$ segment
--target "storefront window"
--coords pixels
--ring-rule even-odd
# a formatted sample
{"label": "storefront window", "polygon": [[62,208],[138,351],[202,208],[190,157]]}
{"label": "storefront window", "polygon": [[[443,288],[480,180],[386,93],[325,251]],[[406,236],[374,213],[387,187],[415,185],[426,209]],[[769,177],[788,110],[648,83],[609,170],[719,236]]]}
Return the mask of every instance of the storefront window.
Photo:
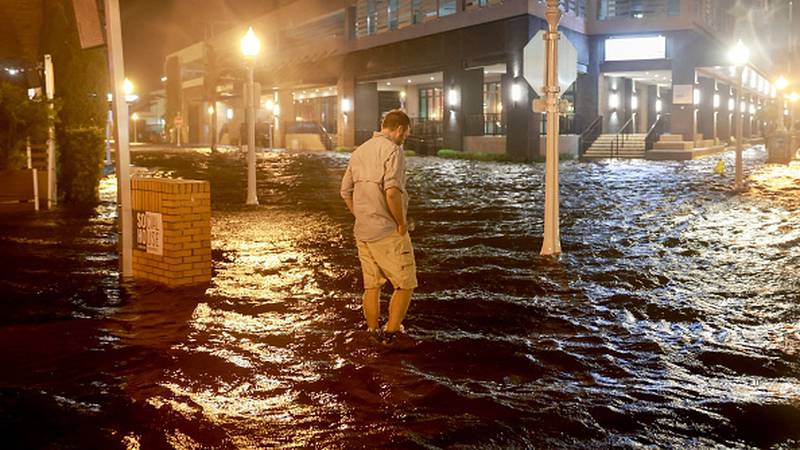
{"label": "storefront window", "polygon": [[439,88],[429,87],[431,88],[420,88],[419,93],[419,119],[436,120],[441,120],[443,113],[443,103],[442,90]]}
{"label": "storefront window", "polygon": [[441,17],[451,15],[457,13],[457,0],[439,0],[438,15]]}

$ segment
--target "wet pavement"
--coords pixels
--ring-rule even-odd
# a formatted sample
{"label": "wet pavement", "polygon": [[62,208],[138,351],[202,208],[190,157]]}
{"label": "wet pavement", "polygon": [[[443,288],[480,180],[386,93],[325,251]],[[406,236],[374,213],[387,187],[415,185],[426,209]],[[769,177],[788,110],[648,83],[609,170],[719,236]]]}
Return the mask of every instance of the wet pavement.
{"label": "wet pavement", "polygon": [[420,344],[412,352],[384,352],[370,345],[362,330],[359,271],[349,217],[337,192],[348,154],[265,153],[259,158],[259,207],[244,207],[245,163],[233,153],[136,153],[133,163],[160,175],[211,180],[214,278],[210,288],[170,291],[143,284],[120,285],[116,276],[114,178],[103,180],[103,203],[94,210],[49,212],[0,218],[0,356],[0,428],[5,448],[541,448],[670,447],[800,448],[800,166],[764,166],[764,151],[756,148],[745,153],[750,189],[739,196],[730,192],[733,153],[724,154],[730,172],[723,178],[712,174],[717,157],[690,162],[564,162],[561,167],[562,257],[557,261],[540,258],[544,166],[409,158],[409,187],[420,284],[405,325]]}

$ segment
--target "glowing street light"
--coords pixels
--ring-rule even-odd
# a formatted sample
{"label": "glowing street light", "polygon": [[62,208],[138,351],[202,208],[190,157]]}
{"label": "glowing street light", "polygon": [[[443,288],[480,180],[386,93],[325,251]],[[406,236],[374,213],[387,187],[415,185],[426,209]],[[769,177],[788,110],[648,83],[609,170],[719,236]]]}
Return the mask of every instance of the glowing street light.
{"label": "glowing street light", "polygon": [[[730,51],[728,55],[731,63],[736,67],[737,73],[736,75],[738,84],[736,96],[736,102],[739,103],[742,97],[743,74],[744,66],[748,63],[749,57],[749,50],[740,39]],[[736,147],[735,170],[735,190],[740,190],[742,186],[743,171],[742,162],[742,145],[743,111],[736,111]]]}
{"label": "glowing street light", "polygon": [[243,55],[247,58],[255,58],[258,54],[260,50],[260,41],[253,31],[252,27],[249,27],[247,32],[242,38],[240,42],[241,48]]}
{"label": "glowing street light", "polygon": [[253,30],[250,26],[240,42],[241,48],[247,67],[247,81],[246,96],[247,116],[248,138],[248,163],[247,186],[247,205],[258,205],[256,189],[256,169],[255,140],[255,111],[254,66],[255,59],[259,53],[261,45],[260,41]]}
{"label": "glowing street light", "polygon": [[785,77],[781,75],[775,82],[775,88],[780,91],[784,89],[788,86],[788,82],[785,78]]}

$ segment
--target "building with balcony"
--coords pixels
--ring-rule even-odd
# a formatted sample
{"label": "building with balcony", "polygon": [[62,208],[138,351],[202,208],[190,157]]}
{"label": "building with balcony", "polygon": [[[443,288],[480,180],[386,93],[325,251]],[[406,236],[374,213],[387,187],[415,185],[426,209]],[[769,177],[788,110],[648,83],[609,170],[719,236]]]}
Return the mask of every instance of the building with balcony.
{"label": "building with balcony", "polygon": [[[412,131],[407,147],[429,153],[439,148],[505,153],[513,159],[526,160],[540,153],[540,136],[546,128],[541,114],[532,112],[531,101],[537,96],[521,76],[525,63],[543,67],[545,61],[524,61],[523,48],[535,33],[546,28],[543,0],[298,0],[249,23],[261,37],[264,50],[255,67],[261,102],[257,120],[273,126],[276,146],[292,147],[289,136],[296,122],[313,122],[339,146],[352,147],[369,138],[387,111],[402,107],[412,119]],[[731,135],[736,80],[726,57],[734,37],[765,45],[745,70],[740,107],[745,113],[745,136],[758,135],[762,126],[755,113],[777,95],[771,83],[783,69],[776,61],[767,36],[779,35],[752,11],[765,8],[790,28],[785,1],[733,2],[726,0],[562,0],[561,31],[577,50],[577,81],[561,95],[570,102],[570,110],[561,120],[561,133],[578,136],[590,127],[604,133],[626,132],[647,134],[658,120],[665,122],[660,129],[694,142],[701,135],[708,139],[727,140]],[[238,142],[245,111],[241,93],[245,65],[237,47],[244,28],[230,30],[168,56],[166,63],[167,124],[179,113],[188,127],[188,142],[210,143],[212,133],[224,142]]]}

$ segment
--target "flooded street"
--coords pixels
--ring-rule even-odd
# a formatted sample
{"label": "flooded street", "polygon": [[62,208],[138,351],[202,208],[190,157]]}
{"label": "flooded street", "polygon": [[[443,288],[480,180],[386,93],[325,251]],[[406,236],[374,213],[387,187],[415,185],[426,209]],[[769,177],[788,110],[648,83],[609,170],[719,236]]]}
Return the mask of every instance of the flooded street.
{"label": "flooded street", "polygon": [[758,147],[744,153],[750,189],[742,195],[731,194],[733,153],[725,153],[728,170],[723,178],[712,173],[717,157],[688,162],[615,161],[598,163],[563,162],[561,168],[562,257],[558,261],[540,258],[544,166],[411,157],[407,165],[419,283],[405,325],[420,344],[411,352],[386,352],[368,344],[360,308],[361,275],[352,234],[352,220],[337,192],[348,154],[263,153],[258,164],[258,207],[245,207],[245,162],[234,155],[135,153],[133,163],[157,175],[210,180],[212,193],[213,284],[207,289],[168,290],[145,284],[121,286],[117,278],[114,178],[103,180],[103,204],[89,212],[60,211],[0,218],[0,348],[4,369],[0,374],[0,427],[6,448],[411,448],[800,447],[800,166],[764,166],[765,152]]}

